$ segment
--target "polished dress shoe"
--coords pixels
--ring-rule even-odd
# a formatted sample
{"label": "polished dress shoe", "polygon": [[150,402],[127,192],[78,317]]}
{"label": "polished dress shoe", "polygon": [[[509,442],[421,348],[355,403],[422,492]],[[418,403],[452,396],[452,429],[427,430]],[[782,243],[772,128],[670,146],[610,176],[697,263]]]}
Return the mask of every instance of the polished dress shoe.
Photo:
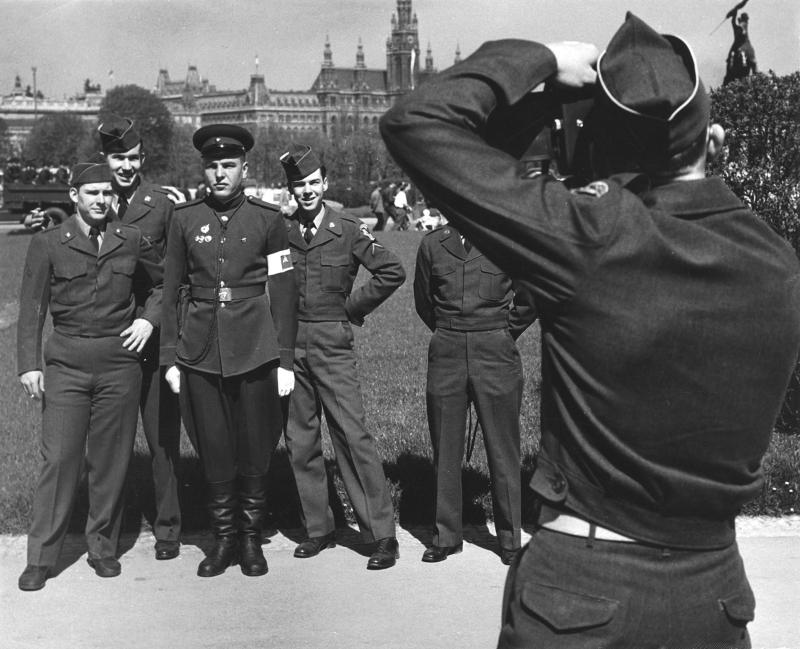
{"label": "polished dress shoe", "polygon": [[51,568],[48,566],[38,566],[28,564],[20,576],[18,582],[19,589],[25,591],[34,591],[39,590],[44,587],[46,581],[49,576]]}
{"label": "polished dress shoe", "polygon": [[162,540],[157,540],[155,544],[155,558],[158,560],[169,560],[178,557],[180,553],[180,544],[178,541]]}
{"label": "polished dress shoe", "polygon": [[367,567],[368,570],[379,570],[389,568],[395,565],[396,561],[399,557],[399,545],[396,537],[387,537],[382,539],[378,540],[376,548],[368,560]]}
{"label": "polished dress shoe", "polygon": [[463,548],[463,542],[462,542],[452,546],[442,546],[432,545],[425,550],[422,556],[422,562],[432,563],[439,562],[446,560],[448,556],[462,552]]}
{"label": "polished dress shoe", "polygon": [[302,541],[296,548],[294,552],[294,557],[299,558],[309,558],[315,556],[325,549],[336,547],[335,531],[326,535],[318,537],[309,537]]}
{"label": "polished dress shoe", "polygon": [[501,562],[505,565],[510,565],[514,560],[521,549],[520,548],[512,549],[505,549],[501,548],[500,553]]}
{"label": "polished dress shoe", "polygon": [[109,578],[120,576],[121,572],[121,563],[114,557],[110,557],[94,558],[90,556],[87,559],[88,564],[93,568],[98,577]]}

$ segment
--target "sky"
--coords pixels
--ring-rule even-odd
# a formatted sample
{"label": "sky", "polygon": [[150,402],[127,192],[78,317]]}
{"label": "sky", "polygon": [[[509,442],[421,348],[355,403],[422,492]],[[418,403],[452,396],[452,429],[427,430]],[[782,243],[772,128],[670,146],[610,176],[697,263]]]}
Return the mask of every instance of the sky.
{"label": "sky", "polygon": [[[396,0],[83,0],[0,0],[0,95],[10,94],[17,73],[24,85],[33,85],[32,67],[37,67],[37,87],[46,97],[61,98],[80,93],[86,78],[105,87],[131,83],[153,89],[160,68],[167,69],[172,79],[183,79],[190,63],[219,90],[246,88],[257,57],[268,88],[284,90],[307,90],[320,70],[326,37],[330,39],[335,66],[353,67],[359,38],[363,44],[366,67],[385,69],[385,45]],[[540,41],[579,40],[592,42],[602,49],[630,10],[662,32],[679,34],[693,45],[707,87],[719,86],[725,73],[724,61],[733,36],[729,20],[712,33],[736,0],[413,0],[413,11],[417,14],[422,59],[430,42],[436,67],[441,70],[452,64],[457,47],[465,57],[486,40],[511,37]],[[760,70],[786,74],[800,69],[800,0],[749,0],[750,31]]]}

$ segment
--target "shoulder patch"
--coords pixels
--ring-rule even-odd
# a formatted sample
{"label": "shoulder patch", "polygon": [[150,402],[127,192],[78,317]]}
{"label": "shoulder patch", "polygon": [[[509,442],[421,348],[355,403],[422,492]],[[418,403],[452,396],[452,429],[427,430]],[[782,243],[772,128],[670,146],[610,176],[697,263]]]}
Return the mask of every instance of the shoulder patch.
{"label": "shoulder patch", "polygon": [[359,228],[361,234],[369,239],[370,241],[375,242],[376,240],[366,224],[362,223]]}
{"label": "shoulder patch", "polygon": [[595,181],[582,187],[572,189],[571,192],[577,195],[582,195],[593,196],[599,198],[609,192],[609,185],[604,181]]}

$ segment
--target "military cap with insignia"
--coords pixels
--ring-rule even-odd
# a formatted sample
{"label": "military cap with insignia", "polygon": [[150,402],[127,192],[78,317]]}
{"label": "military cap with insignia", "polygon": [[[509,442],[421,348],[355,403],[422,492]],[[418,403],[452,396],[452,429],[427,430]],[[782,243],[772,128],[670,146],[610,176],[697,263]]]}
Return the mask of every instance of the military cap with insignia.
{"label": "military cap with insignia", "polygon": [[141,136],[135,128],[132,120],[112,114],[98,126],[98,131],[101,139],[103,152],[107,154],[126,152],[135,147],[141,142]]}
{"label": "military cap with insignia", "polygon": [[322,167],[319,159],[308,145],[292,144],[287,152],[280,156],[280,160],[286,175],[288,181],[290,182],[303,179]]}
{"label": "military cap with insignia", "polygon": [[687,149],[708,126],[710,114],[710,101],[699,75],[696,61],[689,45],[679,37],[659,34],[637,16],[628,12],[624,23],[612,38],[606,50],[600,56],[597,63],[598,80],[596,94],[596,107],[593,118],[597,134],[605,133],[608,140],[632,151],[645,159],[667,158]]}
{"label": "military cap with insignia", "polygon": [[107,164],[103,163],[83,162],[76,164],[71,171],[70,180],[70,186],[77,187],[84,184],[95,183],[112,182],[112,177],[111,172]]}
{"label": "military cap with insignia", "polygon": [[192,139],[194,147],[205,157],[215,157],[238,156],[243,155],[253,147],[254,141],[252,134],[245,128],[230,124],[214,124],[201,127],[195,132]]}

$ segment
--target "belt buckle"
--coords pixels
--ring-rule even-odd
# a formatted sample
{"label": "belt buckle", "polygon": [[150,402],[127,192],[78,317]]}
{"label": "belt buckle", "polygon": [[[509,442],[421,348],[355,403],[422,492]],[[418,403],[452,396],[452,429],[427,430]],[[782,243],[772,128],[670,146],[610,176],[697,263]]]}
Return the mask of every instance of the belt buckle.
{"label": "belt buckle", "polygon": [[218,302],[230,302],[232,299],[232,295],[230,287],[218,288]]}

